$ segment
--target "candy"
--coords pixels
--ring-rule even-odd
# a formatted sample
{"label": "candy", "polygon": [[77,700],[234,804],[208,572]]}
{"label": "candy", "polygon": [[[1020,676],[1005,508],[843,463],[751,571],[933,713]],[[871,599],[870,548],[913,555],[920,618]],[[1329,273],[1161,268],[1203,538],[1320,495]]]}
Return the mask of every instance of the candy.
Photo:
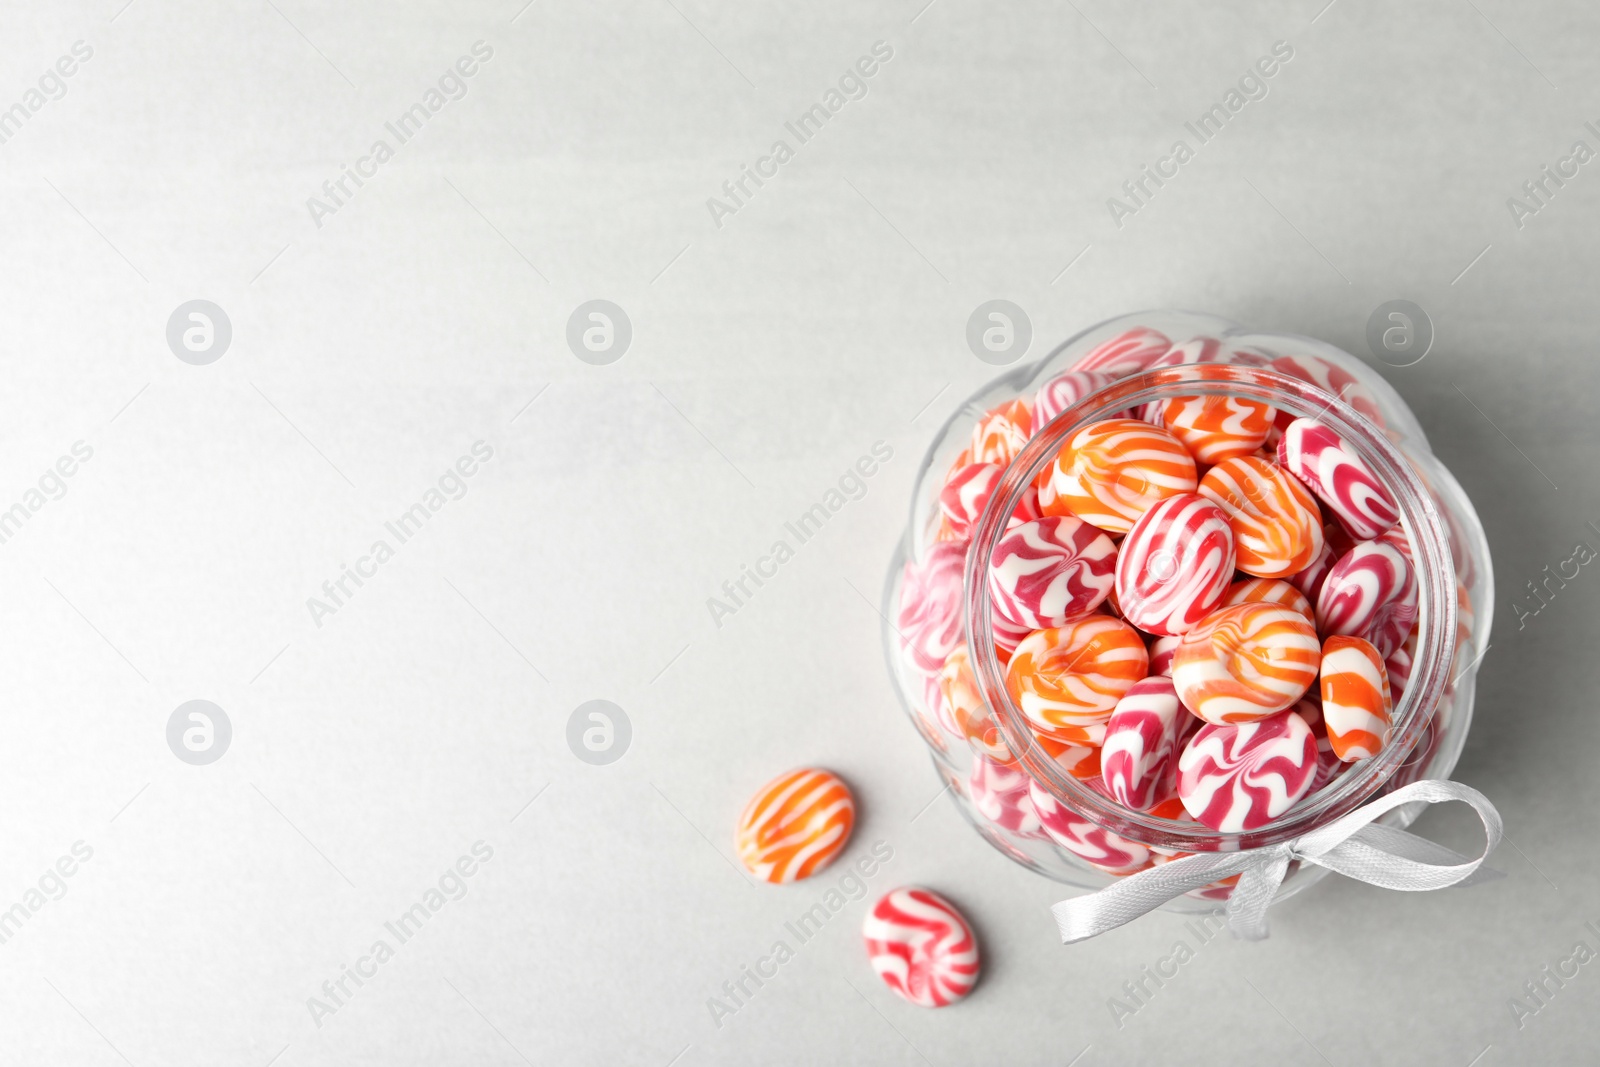
{"label": "candy", "polygon": [[1011,623],[1039,630],[1060,625],[1091,612],[1103,601],[1112,588],[1117,549],[1109,537],[1096,528],[1071,516],[1052,516],[1023,523],[1002,537],[991,558],[988,579],[994,612]]}
{"label": "candy", "polygon": [[799,769],[780,776],[762,787],[749,802],[740,817],[735,836],[736,849],[743,865],[755,876],[771,883],[786,883],[810,876],[831,862],[843,848],[853,827],[856,808],[849,788],[836,775],[819,769]]}
{"label": "candy", "polygon": [[1232,833],[1257,829],[1284,814],[1310,790],[1317,768],[1316,741],[1303,718],[1291,711],[1258,721],[1202,727],[1187,743],[1179,762],[1179,795],[1188,813],[1213,830]]}
{"label": "candy", "polygon": [[[1264,366],[1270,357],[1256,350],[1237,346],[1224,339],[1206,336],[1197,336],[1174,345],[1149,365],[1150,370],[1171,367],[1222,364],[1236,364],[1252,366]],[[1163,424],[1163,414],[1169,401],[1159,400],[1137,406],[1133,417],[1158,426]]]}
{"label": "candy", "polygon": [[1278,463],[1306,484],[1333,512],[1335,516],[1352,536],[1359,539],[1373,539],[1398,522],[1399,510],[1392,494],[1377,478],[1368,465],[1340,435],[1316,419],[1300,418],[1289,424],[1278,444]]}
{"label": "candy", "polygon": [[896,629],[909,662],[923,673],[936,674],[941,670],[948,655],[962,639],[962,591],[966,544],[953,542],[938,542],[930,546],[925,559],[919,564],[905,565]]}
{"label": "candy", "polygon": [[1197,492],[1218,505],[1228,517],[1234,537],[1238,569],[1258,578],[1280,578],[1296,574],[1314,562],[1323,546],[1322,517],[1314,499],[1302,485],[1277,465],[1253,455],[1225,460],[1208,471],[1197,487]]}
{"label": "candy", "polygon": [[1077,361],[1072,369],[1079,372],[1098,371],[1117,378],[1142,371],[1171,348],[1171,340],[1159,332],[1145,327],[1135,327],[1103,343]]}
{"label": "candy", "polygon": [[1019,643],[1031,633],[1035,632],[1032,627],[1022,624],[1012,623],[997,612],[991,611],[991,633],[995,643],[998,657],[1003,664],[1008,662]]}
{"label": "candy", "polygon": [[1104,725],[1117,702],[1133,684],[1147,674],[1148,654],[1138,633],[1124,622],[1102,615],[1092,615],[1061,627],[1036,631],[1021,642],[1010,660],[1006,676],[1007,691],[1036,730],[1066,743],[1099,745],[1103,739]]}
{"label": "candy", "polygon": [[937,1009],[965,998],[977,981],[980,969],[979,949],[969,925],[959,911],[945,898],[925,888],[902,887],[885,894],[873,907],[863,925],[864,942],[872,966],[884,983],[900,997],[919,1006]]}
{"label": "candy", "polygon": [[972,462],[997,464],[1003,467],[1009,464],[1018,452],[1024,447],[1032,433],[1033,423],[1029,402],[1019,398],[1000,405],[984,414],[974,427],[969,451]]}
{"label": "candy", "polygon": [[968,777],[968,792],[978,813],[1000,828],[1023,837],[1045,837],[1039,818],[1029,797],[1028,786],[1031,778],[1015,764],[1002,764],[981,756],[975,756]]}
{"label": "candy", "polygon": [[1302,613],[1308,619],[1314,620],[1314,612],[1310,602],[1297,588],[1285,581],[1261,578],[1250,578],[1233,583],[1228,589],[1220,606],[1227,607],[1247,603],[1270,603],[1292,608]]}
{"label": "candy", "polygon": [[1408,685],[1413,668],[1418,638],[1418,627],[1414,624],[1404,642],[1384,658],[1385,672],[1389,682],[1393,704],[1399,704]]}
{"label": "candy", "polygon": [[1102,778],[1111,797],[1131,809],[1144,811],[1176,795],[1176,760],[1185,729],[1198,721],[1182,707],[1170,678],[1148,677],[1136,683],[1118,703],[1107,723],[1105,742],[1101,750]]}
{"label": "candy", "polygon": [[1101,827],[1075,812],[1057,799],[1037,781],[1031,781],[1029,788],[1030,798],[1046,833],[1052,841],[1091,865],[1107,873],[1118,875],[1131,874],[1150,865],[1151,855],[1147,847]]}
{"label": "candy", "polygon": [[1263,445],[1276,417],[1275,409],[1264,403],[1246,398],[1205,395],[1167,399],[1161,410],[1162,424],[1185,445],[1199,464],[1212,465],[1226,459],[1250,455]]}
{"label": "candy", "polygon": [[1182,641],[1182,636],[1160,636],[1150,642],[1148,646],[1149,667],[1148,672],[1150,676],[1165,676],[1170,678],[1174,656]]}
{"label": "candy", "polygon": [[1091,371],[1071,370],[1057,375],[1040,387],[1033,399],[1033,421],[1036,429],[1041,429],[1063,412],[1074,406],[1078,401],[1115,381],[1116,375]]}
{"label": "candy", "polygon": [[1036,732],[1034,736],[1039,745],[1057,766],[1072,777],[1082,780],[1099,779],[1101,775],[1101,748],[1087,745],[1074,745],[1063,743]]}
{"label": "candy", "polygon": [[1186,635],[1174,656],[1173,681],[1179,697],[1189,709],[1206,722],[1216,724],[1244,723],[1265,718],[1293,705],[1315,680],[1322,655],[1319,639],[1310,621],[1296,609],[1261,603],[1247,603],[1217,610]]}
{"label": "candy", "polygon": [[1117,601],[1127,621],[1148,633],[1174,636],[1189,631],[1219,604],[1233,576],[1235,561],[1233,536],[1226,514],[1216,505],[1192,492],[1166,498],[1152,507],[1133,525],[1116,554]]}
{"label": "candy", "polygon": [[[1381,428],[1384,424],[1376,398],[1355,378],[1342,368],[1320,357],[1307,355],[1277,357],[1268,364],[1268,368],[1316,386],[1338,397]],[[1287,421],[1293,421],[1292,415]]]}
{"label": "candy", "polygon": [[980,755],[999,762],[1011,762],[1015,758],[988,706],[980,694],[970,663],[968,647],[964,642],[952,651],[939,675],[939,686],[943,704],[955,726],[957,735],[965,738],[973,750]]}
{"label": "candy", "polygon": [[1417,616],[1418,582],[1408,557],[1390,539],[1360,542],[1336,562],[1323,584],[1317,600],[1316,615],[1319,630],[1325,635],[1359,636],[1368,639],[1384,657],[1402,644]]}
{"label": "candy", "polygon": [[1038,480],[1040,508],[1047,515],[1070,514],[1114,534],[1126,533],[1146,510],[1165,497],[1194,491],[1197,481],[1194,461],[1181,443],[1166,430],[1129,419],[1111,419],[1089,424],[1074,433],[1054,461],[1041,472]]}
{"label": "candy", "polygon": [[1321,669],[1321,704],[1324,722],[1333,751],[1342,761],[1352,762],[1374,756],[1389,738],[1392,705],[1383,659],[1375,647],[1363,638],[1335,635],[1324,639]]}
{"label": "candy", "polygon": [[[952,473],[939,495],[939,504],[944,523],[953,540],[965,540],[971,537],[979,520],[1003,474],[1003,467],[992,463],[975,463],[958,469]],[[1039,517],[1036,487],[1027,486],[1007,526],[1014,526]]]}
{"label": "candy", "polygon": [[1312,796],[1335,778],[1348,766],[1335,754],[1325,726],[1319,698],[1309,692],[1306,697],[1297,703],[1292,710],[1306,722],[1317,742],[1317,768],[1307,797]]}

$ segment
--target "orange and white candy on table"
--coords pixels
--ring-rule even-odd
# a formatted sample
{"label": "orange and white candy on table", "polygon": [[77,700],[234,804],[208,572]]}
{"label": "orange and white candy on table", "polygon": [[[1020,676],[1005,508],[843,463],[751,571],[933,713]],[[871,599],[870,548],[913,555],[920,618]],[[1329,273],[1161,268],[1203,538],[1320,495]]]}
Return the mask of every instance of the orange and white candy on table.
{"label": "orange and white candy on table", "polygon": [[735,836],[736,850],[745,868],[758,878],[773,883],[786,883],[810,876],[830,863],[845,846],[854,824],[855,806],[851,791],[838,776],[823,770],[808,768],[791,771],[766,784],[752,797],[740,817]]}
{"label": "orange and white candy on table", "polygon": [[1246,603],[1215,611],[1186,635],[1175,654],[1172,678],[1180,699],[1195,715],[1212,724],[1244,723],[1263,719],[1294,705],[1316,679],[1323,651],[1315,628],[1305,615],[1293,608],[1264,603]]}
{"label": "orange and white candy on table", "polygon": [[864,921],[863,932],[866,950],[874,970],[891,990],[914,1005],[931,1008],[948,1006],[964,998],[975,985],[981,969],[978,945],[966,920],[950,901],[927,889],[906,886],[891,891],[877,901]]}
{"label": "orange and white candy on table", "polygon": [[1071,515],[1113,534],[1126,534],[1149,508],[1168,496],[1196,491],[1197,479],[1196,463],[1182,443],[1167,430],[1133,419],[1109,419],[1087,425],[1071,435],[1052,463],[1046,466],[1037,479],[1040,510],[1046,515]]}
{"label": "orange and white candy on table", "polygon": [[1065,743],[1098,746],[1103,743],[1106,722],[1117,703],[1148,671],[1148,655],[1143,639],[1129,624],[1108,616],[1092,615],[1063,626],[1034,632],[1019,644],[1008,663],[1006,689],[1035,730]]}
{"label": "orange and white candy on table", "polygon": [[1254,577],[1285,578],[1307,569],[1317,559],[1323,548],[1322,515],[1314,497],[1301,483],[1277,465],[1254,455],[1225,460],[1210,469],[1198,484],[1197,492],[1217,504],[1228,516],[1234,536],[1238,569]]}
{"label": "orange and white candy on table", "polygon": [[1369,641],[1358,637],[1334,635],[1325,639],[1321,664],[1321,705],[1324,725],[1335,755],[1342,761],[1351,762],[1375,756],[1387,741],[1390,733],[1392,703],[1383,658]]}

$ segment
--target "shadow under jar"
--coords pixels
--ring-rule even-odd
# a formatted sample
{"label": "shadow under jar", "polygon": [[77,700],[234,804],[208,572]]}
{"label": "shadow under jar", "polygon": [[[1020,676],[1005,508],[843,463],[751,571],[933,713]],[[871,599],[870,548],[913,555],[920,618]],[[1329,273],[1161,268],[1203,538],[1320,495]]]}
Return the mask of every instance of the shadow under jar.
{"label": "shadow under jar", "polygon": [[[1416,417],[1381,376],[1352,356],[1311,338],[1249,332],[1213,315],[1151,311],[1110,320],[1065,342],[1037,365],[1013,371],[983,388],[945,422],[918,471],[909,526],[891,565],[885,596],[885,644],[895,688],[963,815],[995,848],[1022,865],[1063,883],[1092,889],[1181,854],[1262,847],[1289,841],[1413,780],[1449,777],[1470,727],[1476,669],[1492,616],[1492,574],[1487,544],[1472,505],[1451,475],[1433,456]],[[1271,406],[1280,429],[1290,418],[1311,417],[1339,434],[1395,499],[1417,582],[1417,613],[1411,636],[1386,668],[1396,691],[1388,740],[1374,756],[1355,762],[1269,823],[1239,833],[1220,832],[1158,806],[1155,814],[1123,807],[1050,739],[1036,732],[1006,689],[1006,665],[993,637],[996,619],[987,579],[989,563],[1019,508],[1028,516],[1031,487],[1073,434],[1093,422],[1140,413],[1150,403],[1206,395],[1241,397]],[[953,525],[939,498],[954,474],[976,458],[993,463],[986,506],[974,521]],[[1064,808],[1077,828],[1070,850],[1043,829],[1034,798]],[[1036,396],[1064,372],[1087,369],[1058,414]],[[1220,882],[1170,903],[1174,910],[1209,911],[1232,890]],[[1296,864],[1279,891],[1280,900],[1327,874],[1323,868]],[[1407,804],[1379,820],[1395,827],[1407,826],[1421,807]],[[1055,416],[1034,427],[1032,412]]]}

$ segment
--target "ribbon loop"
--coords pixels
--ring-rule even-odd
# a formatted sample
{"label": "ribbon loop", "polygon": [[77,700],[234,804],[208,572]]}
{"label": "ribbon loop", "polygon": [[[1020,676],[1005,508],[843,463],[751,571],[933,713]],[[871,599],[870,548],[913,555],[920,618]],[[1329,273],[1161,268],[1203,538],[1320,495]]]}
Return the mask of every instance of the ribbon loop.
{"label": "ribbon loop", "polygon": [[[1403,787],[1287,843],[1239,852],[1197,853],[1135,874],[1093,893],[1060,902],[1052,907],[1064,943],[1078,942],[1116,928],[1188,892],[1235,874],[1240,876],[1226,907],[1230,929],[1240,938],[1258,940],[1267,937],[1265,914],[1293,861],[1314,864],[1368,884],[1401,891],[1421,892],[1483,881],[1498,874],[1481,866],[1502,839],[1502,820],[1491,802],[1477,790],[1457,782],[1425,780]],[[1485,849],[1475,858],[1466,857],[1436,843],[1374,820],[1406,803],[1432,804],[1458,800],[1474,807],[1486,831]]]}

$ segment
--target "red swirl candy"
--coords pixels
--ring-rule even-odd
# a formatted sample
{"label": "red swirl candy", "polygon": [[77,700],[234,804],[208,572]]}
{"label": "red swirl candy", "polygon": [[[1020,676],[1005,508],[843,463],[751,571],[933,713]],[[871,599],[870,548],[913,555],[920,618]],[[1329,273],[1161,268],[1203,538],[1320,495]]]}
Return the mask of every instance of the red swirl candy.
{"label": "red swirl candy", "polygon": [[974,805],[982,816],[1000,828],[1023,837],[1045,837],[1039,818],[1029,797],[1030,777],[1014,764],[1002,764],[981,756],[975,756],[968,776],[968,790]]}
{"label": "red swirl candy", "polygon": [[1076,404],[1082,399],[1116,380],[1116,375],[1092,371],[1072,370],[1056,375],[1039,388],[1033,400],[1033,419],[1035,430],[1041,429],[1056,417]]}
{"label": "red swirl candy", "polygon": [[1111,798],[1134,810],[1145,811],[1176,795],[1178,753],[1189,728],[1200,724],[1180,703],[1170,678],[1148,677],[1135,684],[1118,703],[1107,724],[1106,737],[1101,752],[1102,778]]}
{"label": "red swirl candy", "polygon": [[902,998],[920,1007],[937,1008],[959,1001],[968,994],[978,979],[980,964],[979,949],[967,921],[949,901],[927,889],[903,886],[885,895],[873,907],[863,926],[864,943],[874,970],[889,988]]}
{"label": "red swirl candy", "polygon": [[[954,470],[939,495],[940,511],[953,540],[966,540],[970,538],[1003,474],[1003,468],[996,463],[974,463]],[[1012,527],[1039,517],[1036,488],[1028,485],[1007,526]]]}
{"label": "red swirl candy", "polygon": [[1118,550],[1109,537],[1094,526],[1070,516],[1052,516],[1023,523],[1003,536],[992,555],[988,578],[993,610],[1008,622],[1034,630],[1060,626],[1072,619],[1091,613],[1106,597],[1112,588]]}
{"label": "red swirl candy", "polygon": [[1197,494],[1186,493],[1166,498],[1148,510],[1129,531],[1116,555],[1117,601],[1127,621],[1149,633],[1164,635],[1185,634],[1217,607],[1226,591],[1235,571],[1234,537],[1224,510]]}
{"label": "red swirl candy", "polygon": [[1171,340],[1158,331],[1144,327],[1135,327],[1103,343],[1077,361],[1072,370],[1081,372],[1098,371],[1118,378],[1144,370],[1171,348]]}
{"label": "red swirl candy", "polygon": [[930,547],[924,560],[920,564],[906,563],[896,627],[909,662],[924,674],[936,674],[943,668],[946,658],[962,639],[961,609],[966,544],[958,542],[937,542]]}
{"label": "red swirl candy", "polygon": [[1391,492],[1378,479],[1367,464],[1337,432],[1313,418],[1299,418],[1289,424],[1278,444],[1278,463],[1302,481],[1333,511],[1335,516],[1352,536],[1359,539],[1376,538],[1399,520],[1399,509]]}
{"label": "red swirl candy", "polygon": [[1232,833],[1257,829],[1284,814],[1309,792],[1317,769],[1317,745],[1310,729],[1298,714],[1288,711],[1260,721],[1225,725],[1205,725],[1190,739],[1179,761],[1179,795],[1188,813],[1215,831]]}
{"label": "red swirl candy", "polygon": [[[1269,369],[1300,379],[1338,397],[1381,428],[1384,424],[1376,399],[1356,378],[1340,367],[1320,357],[1309,355],[1276,357],[1268,365]],[[1294,417],[1290,416],[1281,423],[1285,427]]]}
{"label": "red swirl candy", "polygon": [[1381,540],[1360,542],[1335,563],[1319,591],[1316,614],[1318,629],[1325,636],[1337,635],[1367,638],[1384,657],[1402,645],[1417,617],[1418,581],[1408,557],[1392,540]]}
{"label": "red swirl candy", "polygon": [[1292,710],[1306,722],[1317,742],[1317,769],[1308,796],[1315,794],[1345,770],[1347,766],[1335,753],[1325,727],[1319,696],[1308,692],[1307,696],[1295,705]]}
{"label": "red swirl candy", "polygon": [[1030,798],[1046,833],[1052,841],[1100,870],[1116,875],[1130,874],[1150,866],[1151,854],[1147,847],[1100,827],[1059,801],[1036,781],[1031,781],[1029,787]]}

